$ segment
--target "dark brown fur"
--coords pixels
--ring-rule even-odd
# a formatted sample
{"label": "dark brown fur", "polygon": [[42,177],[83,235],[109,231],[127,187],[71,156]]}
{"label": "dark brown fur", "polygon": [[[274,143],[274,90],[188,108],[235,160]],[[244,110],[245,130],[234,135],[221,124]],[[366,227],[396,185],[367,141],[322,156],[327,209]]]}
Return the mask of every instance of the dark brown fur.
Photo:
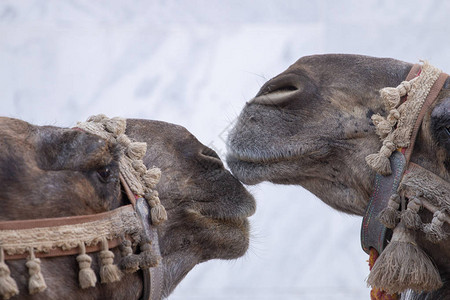
{"label": "dark brown fur", "polygon": [[[214,152],[203,145],[185,129],[179,126],[162,122],[139,120],[128,120],[127,134],[134,140],[148,143],[148,150],[143,162],[149,167],[156,166],[162,169],[162,178],[157,186],[162,204],[166,207],[170,219],[158,228],[159,241],[163,258],[164,274],[164,293],[166,297],[196,264],[215,258],[232,259],[242,256],[247,251],[249,240],[249,227],[247,219],[255,210],[254,199],[231,174],[223,168],[223,164]],[[117,145],[81,131],[45,126],[34,126],[16,119],[0,118],[0,220],[14,220],[89,214],[113,209],[125,203],[118,179],[118,160],[121,150]],[[112,284],[97,284],[96,288],[80,289],[77,281],[78,267],[74,256],[64,257],[42,259],[41,269],[48,286],[47,291],[31,296],[27,292],[28,273],[24,261],[8,261],[13,278],[18,282],[20,294],[16,299],[138,299],[142,292],[141,272],[125,276],[120,282]],[[98,255],[93,254],[93,268],[98,270]],[[120,255],[116,248],[116,262]]]}
{"label": "dark brown fur", "polygon": [[[375,112],[385,115],[384,106],[379,95],[380,88],[397,86],[407,76],[412,64],[386,58],[377,58],[355,55],[315,55],[301,58],[284,72],[265,83],[254,99],[247,103],[230,135],[228,142],[229,152],[227,161],[234,174],[245,183],[254,184],[264,181],[285,184],[297,184],[306,188],[332,207],[348,213],[363,215],[372,191],[375,173],[365,164],[365,157],[369,154],[378,152],[381,143],[370,118]],[[450,100],[449,79],[446,84],[432,108],[427,114],[418,136],[412,160],[449,181],[450,137]],[[444,277],[450,266],[450,247],[448,243],[433,245],[421,237],[420,243],[434,259]],[[443,288],[447,291],[450,287],[446,284]],[[429,217],[424,213],[423,218]]]}

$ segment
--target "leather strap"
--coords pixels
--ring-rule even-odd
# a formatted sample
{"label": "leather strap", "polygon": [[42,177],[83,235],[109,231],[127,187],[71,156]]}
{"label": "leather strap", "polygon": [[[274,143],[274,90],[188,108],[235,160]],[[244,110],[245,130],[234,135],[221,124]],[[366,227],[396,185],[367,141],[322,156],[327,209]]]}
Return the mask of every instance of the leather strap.
{"label": "leather strap", "polygon": [[392,174],[388,176],[384,176],[377,173],[376,175],[374,191],[371,197],[363,219],[361,230],[361,243],[364,251],[369,254],[370,248],[375,248],[380,254],[386,246],[386,242],[388,235],[392,234],[378,219],[379,213],[387,206],[390,196],[396,192],[402,177],[405,170],[406,162],[404,155],[400,151],[396,151],[391,155],[390,159]]}
{"label": "leather strap", "polygon": [[[151,246],[153,251],[157,256],[161,256],[159,244],[159,240],[156,226],[150,226],[149,220],[151,219],[149,206],[147,202],[144,198],[140,197],[136,199],[135,196],[129,187],[122,175],[120,175],[120,180],[129,200],[135,208],[141,222],[145,234],[151,241]],[[163,271],[162,264],[160,261],[157,266],[152,268],[142,270],[143,274],[143,291],[141,300],[158,300],[162,299]]]}
{"label": "leather strap", "polygon": [[[162,264],[163,263],[159,262],[156,267],[151,268],[142,270],[143,274],[143,294],[141,298],[143,300],[158,300],[162,299],[162,294],[163,272]],[[144,233],[149,237],[152,242],[151,245],[152,249],[157,256],[161,256],[160,251],[157,230],[155,226],[151,226],[149,222],[150,218],[150,210],[147,201],[141,197],[136,200],[136,211],[142,222]]]}
{"label": "leather strap", "polygon": [[136,200],[135,196],[131,190],[128,184],[122,175],[123,174],[119,174],[119,178],[123,188],[126,194],[128,199],[134,208],[135,206],[136,208]]}
{"label": "leather strap", "polygon": [[414,78],[418,76],[420,74],[421,70],[421,65],[419,64],[414,64],[410,70],[410,71],[407,76],[405,80],[405,81],[409,81]]}

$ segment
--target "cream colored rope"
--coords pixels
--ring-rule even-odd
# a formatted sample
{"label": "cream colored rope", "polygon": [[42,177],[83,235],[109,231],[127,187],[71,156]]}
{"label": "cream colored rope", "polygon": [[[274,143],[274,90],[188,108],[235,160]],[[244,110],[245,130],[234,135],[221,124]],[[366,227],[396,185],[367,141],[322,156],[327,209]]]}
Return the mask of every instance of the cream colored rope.
{"label": "cream colored rope", "polygon": [[[412,133],[416,121],[423,105],[433,85],[438,78],[442,71],[432,66],[425,61],[422,66],[422,70],[419,76],[409,81],[405,81],[396,87],[390,87],[382,89],[380,93],[385,105],[386,109],[390,114],[385,118],[378,114],[372,115],[372,121],[376,127],[376,131],[382,141],[382,146],[378,153],[366,156],[366,161],[369,166],[377,172],[383,175],[387,175],[391,174],[389,158],[396,149],[402,147],[409,147]],[[408,95],[408,100],[401,104],[400,103],[401,96]]]}
{"label": "cream colored rope", "polygon": [[101,114],[100,115],[92,116],[85,122],[81,122],[77,123],[77,127],[87,132],[98,135],[103,138],[108,139],[112,139],[119,143],[124,149],[124,154],[121,156],[119,164],[120,172],[134,194],[140,197],[145,197],[151,208],[151,219],[153,224],[157,225],[167,219],[167,214],[164,207],[161,203],[157,191],[153,189],[159,181],[161,174],[160,169],[156,168],[147,169],[142,160],[147,150],[147,144],[142,142],[133,142],[125,135],[126,125],[126,119],[117,117],[109,118]]}

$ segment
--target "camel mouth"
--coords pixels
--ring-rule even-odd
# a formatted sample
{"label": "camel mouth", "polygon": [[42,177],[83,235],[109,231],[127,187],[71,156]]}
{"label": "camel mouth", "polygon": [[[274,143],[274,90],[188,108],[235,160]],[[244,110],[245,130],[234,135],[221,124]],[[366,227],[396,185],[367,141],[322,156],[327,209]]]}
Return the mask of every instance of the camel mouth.
{"label": "camel mouth", "polygon": [[245,184],[250,185],[255,185],[267,180],[268,176],[273,168],[273,166],[287,161],[287,159],[273,158],[273,159],[254,157],[247,157],[237,156],[229,153],[226,159],[227,163],[231,170],[234,176],[240,181]]}
{"label": "camel mouth", "polygon": [[224,226],[232,227],[240,229],[243,232],[248,232],[249,230],[250,223],[248,217],[244,217],[224,218],[220,217],[204,216],[207,217],[207,218]]}
{"label": "camel mouth", "polygon": [[200,211],[193,209],[187,209],[187,213],[197,218],[205,220],[206,222],[210,222],[214,223],[218,225],[226,226],[236,228],[240,228],[244,232],[248,231],[249,227],[249,217],[253,215],[254,211],[250,213],[244,213],[236,215],[225,215],[208,211]]}
{"label": "camel mouth", "polygon": [[240,225],[243,223],[248,222],[248,218],[252,216],[254,214],[254,210],[250,213],[244,213],[240,215],[226,216],[216,215],[208,213],[205,213],[201,212],[201,215],[204,217],[220,222],[233,224]]}
{"label": "camel mouth", "polygon": [[[227,223],[238,225],[242,225],[243,222],[247,222],[249,217],[250,217],[255,213],[256,209],[256,202],[253,196],[245,190],[245,194],[241,196],[234,197],[227,200],[225,205],[222,204],[218,205],[214,202],[206,204],[198,210],[196,210],[196,214],[209,219],[220,222]],[[236,181],[244,188],[241,183],[237,178]]]}
{"label": "camel mouth", "polygon": [[290,150],[284,152],[269,153],[263,152],[255,153],[248,151],[238,151],[229,147],[228,149],[228,153],[226,157],[226,162],[233,161],[238,161],[246,163],[261,164],[268,164],[266,165],[292,160],[299,158],[302,155],[294,152]]}

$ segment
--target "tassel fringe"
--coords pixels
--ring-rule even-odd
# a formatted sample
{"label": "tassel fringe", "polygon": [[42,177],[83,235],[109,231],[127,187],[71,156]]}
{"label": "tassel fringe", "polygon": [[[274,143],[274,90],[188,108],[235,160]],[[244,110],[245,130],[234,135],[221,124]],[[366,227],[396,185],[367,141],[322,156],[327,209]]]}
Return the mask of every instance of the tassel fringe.
{"label": "tassel fringe", "polygon": [[374,154],[371,154],[366,157],[366,163],[373,169],[382,175],[386,176],[392,174],[389,158],[393,152],[396,148],[392,142],[388,140],[384,140],[383,145],[378,153]]}
{"label": "tassel fringe", "polygon": [[388,202],[388,206],[381,211],[378,217],[381,223],[387,227],[388,228],[392,229],[396,227],[399,221],[400,217],[399,209],[400,207],[400,198],[398,194],[393,194],[390,198]]}
{"label": "tassel fringe", "polygon": [[139,256],[135,254],[133,254],[133,249],[132,251],[131,243],[132,242],[127,239],[122,240],[121,248],[122,258],[120,264],[121,269],[126,273],[133,273],[139,270]]}
{"label": "tassel fringe", "polygon": [[[383,290],[378,288],[372,287],[370,294],[371,300],[399,300],[400,298],[398,294],[390,294]],[[368,259],[369,266],[369,270],[372,270],[373,267],[377,259],[378,259],[379,255],[376,249],[372,248],[371,248],[369,252],[369,261]]]}
{"label": "tassel fringe", "polygon": [[159,168],[153,168],[148,170],[143,174],[142,178],[143,180],[149,188],[154,189],[156,185],[160,180],[161,174],[161,172]]}
{"label": "tassel fringe", "polygon": [[120,280],[122,276],[122,274],[116,265],[113,264],[114,260],[114,255],[112,251],[109,251],[108,247],[108,243],[106,239],[107,238],[103,238],[102,245],[103,243],[103,249],[100,253],[101,262],[100,275],[101,279],[101,283],[112,283]]}
{"label": "tassel fringe", "polygon": [[161,204],[158,193],[157,191],[153,191],[151,192],[146,194],[145,197],[151,208],[150,214],[151,216],[151,220],[153,225],[157,225],[167,220],[167,213],[163,205]]}
{"label": "tassel fringe", "polygon": [[[383,141],[383,145],[379,152],[366,157],[367,164],[375,171],[382,175],[386,176],[391,174],[389,159],[392,152],[399,148],[409,148],[411,135],[416,121],[423,104],[433,85],[441,74],[440,70],[424,62],[420,75],[409,81],[404,81],[396,87],[387,87],[380,90],[380,95],[386,109],[389,113],[386,118],[378,114],[372,115],[372,121],[376,128],[376,132]],[[401,104],[401,97],[408,95],[408,101]]]}
{"label": "tassel fringe", "polygon": [[140,245],[140,248],[141,252],[139,255],[139,264],[140,268],[145,269],[157,266],[159,262],[160,258],[156,255],[152,249],[151,245],[151,241],[147,238],[145,237]]}
{"label": "tassel fringe", "polygon": [[409,202],[406,210],[402,212],[402,217],[401,215],[402,220],[407,228],[415,230],[422,228],[422,222],[420,217],[418,213],[421,207],[422,207],[422,203],[420,199],[416,197],[413,197]]}
{"label": "tassel fringe", "polygon": [[386,107],[390,108],[394,108],[398,107],[400,103],[401,97],[405,96],[411,89],[411,82],[407,81],[403,81],[396,87],[391,87],[383,88],[380,92],[381,98],[382,98],[384,102]]}
{"label": "tassel fringe", "polygon": [[14,296],[19,294],[19,291],[17,285],[15,281],[10,275],[10,270],[8,266],[6,264],[4,260],[4,253],[3,248],[0,247],[0,296],[2,296],[4,300],[5,299],[9,299]]}
{"label": "tassel fringe", "polygon": [[[103,115],[99,115],[88,118],[87,122],[76,124],[79,128],[106,138],[115,139],[120,145],[124,147],[124,151],[126,155],[121,157],[119,163],[120,169],[120,173],[128,184],[132,192],[139,197],[144,196],[151,208],[150,214],[153,225],[157,225],[167,220],[167,213],[160,201],[157,194],[153,190],[161,178],[161,173],[160,169],[156,168],[147,169],[142,160],[147,150],[147,144],[140,142],[133,142],[125,135],[126,125],[126,120],[122,118],[114,118],[110,119]],[[125,259],[131,268],[133,258],[130,257]]]}
{"label": "tassel fringe", "polygon": [[33,294],[44,291],[47,287],[47,286],[43,277],[40,266],[41,262],[40,259],[36,258],[34,253],[34,249],[30,247],[29,254],[30,252],[30,257],[26,263],[26,265],[28,269],[30,277],[28,286],[30,295],[31,294]]}
{"label": "tassel fringe", "polygon": [[418,247],[414,240],[414,233],[405,227],[402,221],[394,230],[392,240],[377,260],[368,278],[368,284],[373,287],[381,289],[391,293],[399,293],[407,289],[411,289],[417,291],[432,291],[442,287],[442,282],[439,273],[428,256]]}
{"label": "tassel fringe", "polygon": [[441,211],[436,211],[433,216],[432,222],[430,224],[426,224],[424,227],[424,231],[426,234],[427,239],[434,243],[437,243],[442,240],[447,238],[448,236],[443,227],[443,226],[445,219],[445,213]]}
{"label": "tassel fringe", "polygon": [[96,274],[94,272],[91,267],[92,259],[89,255],[86,254],[85,244],[81,241],[80,246],[81,251],[80,255],[78,255],[76,259],[79,265],[79,283],[81,288],[84,289],[91,287],[95,287],[97,280]]}
{"label": "tassel fringe", "polygon": [[129,144],[127,151],[127,155],[133,160],[142,160],[146,152],[147,148],[147,144],[142,142],[133,142]]}

